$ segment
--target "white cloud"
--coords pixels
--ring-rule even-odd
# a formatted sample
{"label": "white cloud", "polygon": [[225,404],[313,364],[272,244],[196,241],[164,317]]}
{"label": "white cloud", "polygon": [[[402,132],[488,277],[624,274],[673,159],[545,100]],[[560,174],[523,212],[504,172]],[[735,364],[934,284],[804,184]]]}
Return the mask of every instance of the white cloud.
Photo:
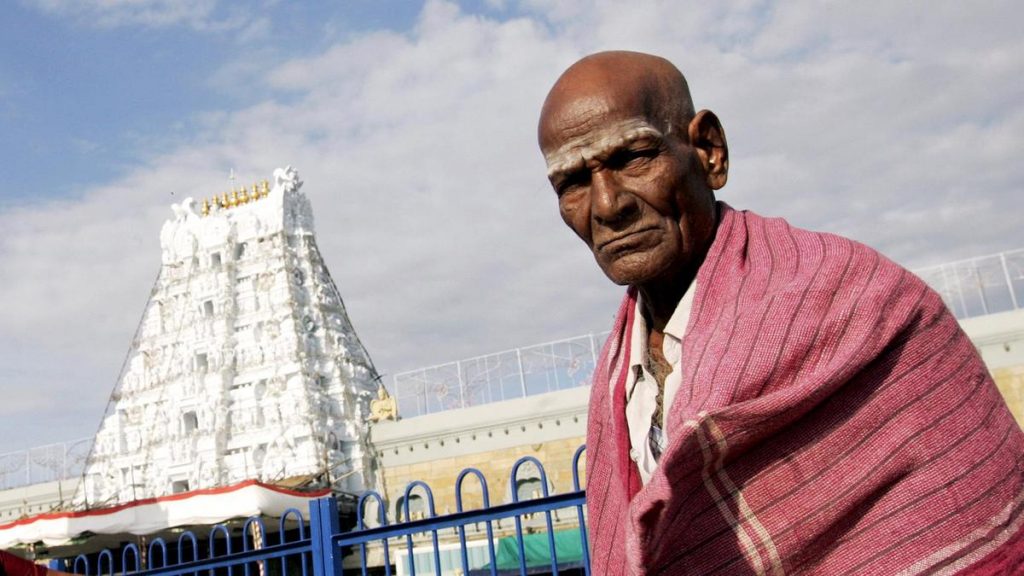
{"label": "white cloud", "polygon": [[219,31],[238,30],[245,34],[256,33],[265,28],[266,22],[249,16],[250,10],[233,8],[215,0],[26,0],[27,3],[46,13],[56,16],[71,17],[82,23],[100,27],[140,26],[154,28],[183,25],[197,30],[215,32]]}
{"label": "white cloud", "polygon": [[[52,402],[43,411],[5,404],[2,415],[17,422],[32,413],[53,425],[6,440],[21,445],[33,436],[74,437],[94,429],[158,267],[158,229],[172,200],[221,192],[230,166],[245,179],[265,178],[275,166],[290,163],[300,168],[316,213],[319,244],[364,341],[384,373],[607,327],[620,291],[600,275],[585,248],[560,221],[535,144],[536,115],[546,90],[564,68],[583,53],[608,48],[642,49],[665,55],[687,72],[698,105],[720,113],[730,139],[733,173],[721,197],[736,206],[789,217],[799,225],[846,233],[915,266],[1021,245],[1024,169],[1017,160],[1024,131],[1024,100],[1017,80],[1024,72],[1024,48],[1012,25],[1021,10],[1014,5],[960,7],[952,3],[919,11],[892,5],[637,2],[588,4],[530,1],[522,18],[500,22],[461,12],[451,4],[429,1],[411,32],[369,32],[264,71],[225,62],[242,84],[265,89],[268,99],[250,107],[205,115],[194,139],[119,180],[66,201],[0,211],[0,301],[9,303],[0,313],[0,363],[12,367],[0,393],[31,389]],[[77,422],[59,422],[65,412]]]}

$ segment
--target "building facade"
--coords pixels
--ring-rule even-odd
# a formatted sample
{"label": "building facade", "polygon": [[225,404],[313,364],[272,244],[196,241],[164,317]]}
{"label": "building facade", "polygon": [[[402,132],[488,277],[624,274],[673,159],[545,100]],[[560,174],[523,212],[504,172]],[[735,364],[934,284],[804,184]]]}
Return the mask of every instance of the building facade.
{"label": "building facade", "polygon": [[75,507],[92,508],[231,484],[249,479],[275,483],[299,477],[343,491],[358,492],[371,483],[366,476],[370,456],[366,443],[367,408],[377,389],[376,373],[349,320],[347,313],[315,242],[312,212],[297,173],[290,168],[275,171],[275,180],[198,203],[190,198],[173,207],[174,216],[161,229],[162,265],[131,348],[85,466],[84,479],[74,498]]}

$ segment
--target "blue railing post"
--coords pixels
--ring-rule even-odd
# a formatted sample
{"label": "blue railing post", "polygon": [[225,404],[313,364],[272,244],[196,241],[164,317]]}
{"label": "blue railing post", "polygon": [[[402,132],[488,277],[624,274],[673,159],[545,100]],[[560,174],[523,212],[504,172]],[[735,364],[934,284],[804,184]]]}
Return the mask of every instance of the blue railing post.
{"label": "blue railing post", "polygon": [[311,536],[314,576],[342,576],[342,553],[340,548],[333,543],[333,537],[341,532],[340,526],[337,501],[333,496],[329,496],[310,501],[310,518]]}

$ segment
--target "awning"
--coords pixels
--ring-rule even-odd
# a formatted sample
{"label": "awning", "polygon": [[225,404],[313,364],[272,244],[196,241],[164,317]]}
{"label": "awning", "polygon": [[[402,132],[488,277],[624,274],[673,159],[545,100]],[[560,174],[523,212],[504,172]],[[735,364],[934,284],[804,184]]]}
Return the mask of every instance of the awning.
{"label": "awning", "polygon": [[85,533],[146,535],[174,527],[215,524],[234,518],[257,516],[279,517],[290,508],[297,508],[307,518],[309,500],[329,495],[329,488],[312,491],[298,491],[249,480],[231,486],[186,492],[162,497],[145,499],[106,508],[83,511],[47,513],[0,525],[0,550],[14,546],[42,542],[48,546],[60,546]]}
{"label": "awning", "polygon": [[[583,555],[579,528],[554,532],[555,550],[559,568],[568,568],[581,566]],[[523,546],[525,554],[527,568],[550,569],[551,559],[551,552],[548,533],[523,534]],[[498,542],[495,561],[498,571],[511,570],[520,570],[520,556],[517,537],[511,536],[502,538]]]}

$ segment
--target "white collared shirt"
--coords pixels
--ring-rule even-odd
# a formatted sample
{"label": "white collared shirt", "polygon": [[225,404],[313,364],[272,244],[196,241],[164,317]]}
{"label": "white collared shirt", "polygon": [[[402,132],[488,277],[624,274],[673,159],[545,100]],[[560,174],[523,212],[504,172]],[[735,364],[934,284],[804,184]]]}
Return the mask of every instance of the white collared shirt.
{"label": "white collared shirt", "polygon": [[[645,366],[649,333],[642,311],[642,302],[638,295],[630,341],[630,367],[625,384],[626,402],[625,412],[631,446],[630,455],[638,467],[643,484],[647,484],[658,464],[648,442],[652,427],[652,417],[656,409],[658,389],[657,381]],[[670,407],[682,383],[682,342],[690,314],[696,283],[694,279],[684,294],[665,327],[662,348],[665,357],[672,369],[664,384],[662,446],[668,445],[670,425],[669,419]]]}

